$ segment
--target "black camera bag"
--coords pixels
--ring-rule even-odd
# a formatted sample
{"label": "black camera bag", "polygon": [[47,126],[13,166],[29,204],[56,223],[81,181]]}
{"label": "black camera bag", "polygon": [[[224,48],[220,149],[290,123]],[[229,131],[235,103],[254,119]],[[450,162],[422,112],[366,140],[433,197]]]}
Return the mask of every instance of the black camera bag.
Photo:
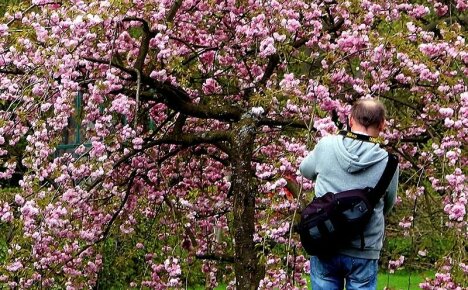
{"label": "black camera bag", "polygon": [[397,167],[398,161],[396,156],[389,153],[387,164],[382,176],[374,188],[369,187],[362,189],[354,189],[335,193],[329,192],[322,196],[314,198],[312,202],[308,204],[301,214],[301,220],[297,226],[297,230],[300,234],[301,244],[309,255],[324,256],[333,254],[338,249],[357,235],[361,234],[361,249],[364,249],[365,243],[363,233],[366,226],[367,225],[376,205],[386,191]]}

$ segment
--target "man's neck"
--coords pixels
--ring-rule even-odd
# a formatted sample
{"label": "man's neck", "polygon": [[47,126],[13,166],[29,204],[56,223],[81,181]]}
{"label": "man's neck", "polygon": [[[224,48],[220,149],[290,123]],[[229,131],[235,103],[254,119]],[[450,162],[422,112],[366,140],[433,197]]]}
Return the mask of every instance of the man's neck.
{"label": "man's neck", "polygon": [[380,131],[378,129],[371,127],[365,128],[364,126],[360,126],[356,125],[354,126],[352,126],[351,129],[352,132],[373,137],[379,137],[379,135]]}

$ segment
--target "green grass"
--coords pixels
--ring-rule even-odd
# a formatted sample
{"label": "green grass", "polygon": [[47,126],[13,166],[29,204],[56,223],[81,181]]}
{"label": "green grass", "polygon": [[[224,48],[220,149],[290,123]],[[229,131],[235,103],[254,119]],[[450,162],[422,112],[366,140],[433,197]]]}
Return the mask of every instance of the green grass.
{"label": "green grass", "polygon": [[[378,283],[377,290],[381,290],[386,287],[390,290],[413,290],[420,289],[418,284],[423,281],[425,277],[433,275],[430,273],[396,273],[392,274],[388,273],[379,273],[378,278]],[[189,290],[201,290],[205,288],[202,286],[197,286],[192,288],[188,287]],[[215,288],[215,290],[223,290],[227,287],[224,284]],[[309,289],[311,289],[309,279],[308,278]]]}
{"label": "green grass", "polygon": [[377,289],[380,290],[385,288],[393,290],[407,290],[420,289],[418,284],[423,281],[425,277],[431,276],[431,273],[397,273],[393,274],[385,273],[379,273],[378,280],[378,284]]}

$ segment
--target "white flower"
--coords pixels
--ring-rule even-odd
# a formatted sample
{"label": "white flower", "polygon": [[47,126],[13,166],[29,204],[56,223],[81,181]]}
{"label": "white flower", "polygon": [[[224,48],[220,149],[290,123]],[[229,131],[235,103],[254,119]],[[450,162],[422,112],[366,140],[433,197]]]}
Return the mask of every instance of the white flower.
{"label": "white flower", "polygon": [[251,112],[252,114],[258,116],[260,116],[266,111],[262,108],[264,107],[253,107],[251,110]]}

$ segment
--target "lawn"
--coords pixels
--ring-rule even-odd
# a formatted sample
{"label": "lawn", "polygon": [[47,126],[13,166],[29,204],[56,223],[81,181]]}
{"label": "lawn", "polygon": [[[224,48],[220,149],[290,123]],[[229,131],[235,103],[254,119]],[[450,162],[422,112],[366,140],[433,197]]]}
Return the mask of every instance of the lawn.
{"label": "lawn", "polygon": [[[377,289],[380,290],[384,289],[386,287],[390,290],[414,290],[419,289],[419,283],[423,281],[425,276],[431,276],[430,274],[424,273],[397,273],[393,274],[383,273],[379,273],[378,280],[378,284]],[[187,288],[190,290],[201,290],[205,288],[199,286],[192,288]],[[222,290],[226,288],[225,284],[214,289],[216,290]]]}
{"label": "lawn", "polygon": [[407,290],[420,289],[418,284],[423,281],[425,277],[431,276],[431,274],[423,273],[398,273],[394,274],[380,273],[378,277],[378,285],[377,289],[380,290],[385,288],[393,290]]}

